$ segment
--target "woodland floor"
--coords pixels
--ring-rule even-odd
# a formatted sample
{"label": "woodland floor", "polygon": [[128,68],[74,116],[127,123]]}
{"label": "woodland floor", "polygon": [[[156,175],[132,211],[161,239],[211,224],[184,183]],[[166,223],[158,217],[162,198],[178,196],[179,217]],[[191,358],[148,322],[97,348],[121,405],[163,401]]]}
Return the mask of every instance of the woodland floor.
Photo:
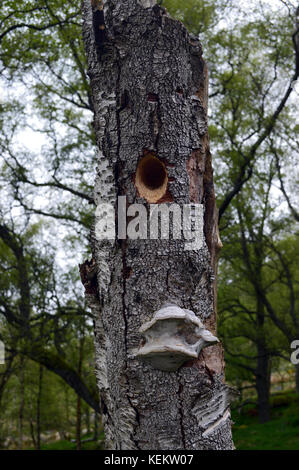
{"label": "woodland floor", "polygon": [[258,421],[257,411],[254,406],[248,406],[240,416],[236,411],[232,413],[232,418],[235,424],[233,426],[233,433],[234,443],[237,450],[299,450],[299,396],[292,392],[286,392],[277,394],[271,396],[271,420],[261,425]]}
{"label": "woodland floor", "polygon": [[[299,396],[292,392],[276,393],[271,396],[271,420],[261,425],[258,421],[257,411],[254,405],[249,405],[243,408],[241,415],[236,410],[232,412],[233,426],[233,436],[235,445],[237,450],[299,450]],[[75,450],[76,444],[69,441],[57,441],[52,443],[43,445],[41,450]],[[98,442],[90,442],[82,443],[82,450],[103,450],[103,434]],[[83,439],[90,437],[84,435]]]}

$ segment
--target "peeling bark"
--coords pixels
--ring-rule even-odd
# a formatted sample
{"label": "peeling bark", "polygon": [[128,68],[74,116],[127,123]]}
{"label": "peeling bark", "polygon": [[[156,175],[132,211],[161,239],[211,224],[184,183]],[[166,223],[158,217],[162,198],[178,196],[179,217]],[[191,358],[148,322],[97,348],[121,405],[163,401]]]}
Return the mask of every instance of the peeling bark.
{"label": "peeling bark", "polygon": [[[217,251],[220,245],[217,223],[211,158],[207,129],[207,73],[199,41],[188,33],[182,23],[171,18],[152,1],[123,0],[85,1],[83,7],[84,26],[83,31],[95,113],[94,125],[98,150],[98,164],[94,196],[97,205],[105,203],[113,204],[117,213],[117,196],[126,196],[128,204],[139,203],[149,206],[149,200],[142,198],[136,186],[136,172],[140,160],[149,154],[160,160],[167,173],[167,189],[162,199],[181,205],[196,202],[204,204],[204,245],[199,251],[184,250],[184,240],[132,240],[98,241],[92,231],[92,250],[97,272],[97,288],[88,280],[86,297],[94,316],[97,377],[108,449],[233,449],[229,406],[231,391],[224,381],[224,365],[222,348],[219,344],[205,348],[196,359],[186,362],[177,371],[169,372],[155,369],[151,365],[139,361],[133,353],[139,347],[142,338],[139,330],[166,302],[193,312],[212,333],[216,335],[216,271]],[[139,183],[143,197],[148,196]]]}

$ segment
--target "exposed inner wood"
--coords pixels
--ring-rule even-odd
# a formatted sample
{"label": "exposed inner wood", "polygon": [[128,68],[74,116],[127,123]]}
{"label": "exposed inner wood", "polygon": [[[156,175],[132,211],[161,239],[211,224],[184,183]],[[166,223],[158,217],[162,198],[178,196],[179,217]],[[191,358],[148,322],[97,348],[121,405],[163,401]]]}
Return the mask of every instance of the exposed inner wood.
{"label": "exposed inner wood", "polygon": [[140,160],[137,168],[135,184],[141,197],[145,198],[148,202],[155,203],[161,199],[165,194],[167,189],[168,179],[167,172],[164,163],[160,161],[157,157],[152,154],[148,154]]}

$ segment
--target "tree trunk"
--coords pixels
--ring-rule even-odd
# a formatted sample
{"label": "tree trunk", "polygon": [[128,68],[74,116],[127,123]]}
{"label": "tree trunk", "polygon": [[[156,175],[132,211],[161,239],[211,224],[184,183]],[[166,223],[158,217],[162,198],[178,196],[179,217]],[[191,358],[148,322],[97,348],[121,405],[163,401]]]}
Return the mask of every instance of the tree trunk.
{"label": "tree trunk", "polygon": [[[257,295],[257,358],[256,381],[256,387],[258,399],[258,414],[260,423],[264,423],[270,420],[270,391],[271,369],[270,357],[267,348],[264,328],[265,318],[265,308],[258,292]],[[260,285],[262,285],[260,272],[256,272],[256,277],[259,281]]]}
{"label": "tree trunk", "polygon": [[88,436],[91,432],[90,415],[90,408],[88,408],[90,407],[86,408],[85,413],[85,422]]}
{"label": "tree trunk", "polygon": [[96,413],[94,413],[94,432],[93,437],[94,441],[97,441],[99,436],[99,415]]}
{"label": "tree trunk", "polygon": [[18,427],[18,449],[21,450],[23,449],[23,439],[24,417],[25,396],[24,371],[25,361],[23,357],[24,356],[20,356],[20,369],[19,373],[20,389],[20,402],[19,406]]}
{"label": "tree trunk", "polygon": [[32,416],[30,416],[30,431],[31,437],[35,450],[40,450],[37,447],[37,442],[35,434],[34,425],[32,418]]}
{"label": "tree trunk", "polygon": [[296,391],[298,395],[299,393],[299,365],[298,363],[295,367],[295,375],[296,387]]}
{"label": "tree trunk", "polygon": [[37,400],[36,421],[37,425],[36,432],[36,449],[40,451],[41,445],[41,401],[42,395],[43,375],[43,366],[39,364],[39,378],[38,393]]}
{"label": "tree trunk", "polygon": [[[219,240],[207,126],[207,72],[198,40],[189,35],[182,23],[174,20],[151,0],[92,0],[85,0],[83,8],[84,34],[95,116],[94,123],[98,154],[98,168],[94,194],[97,207],[96,228],[91,232],[93,260],[81,266],[81,276],[89,303],[94,315],[97,377],[100,393],[107,449],[233,449],[229,408],[230,390],[224,383],[224,368],[223,351],[219,344],[211,346],[198,354],[202,347],[216,342],[216,262]],[[122,223],[118,221],[118,240],[100,240],[98,228],[104,203],[112,205],[123,221],[127,218],[120,213],[134,203],[143,204],[147,211],[162,203],[175,203],[179,205],[203,204],[204,213],[203,244],[202,248],[186,249],[186,239],[146,239],[147,229],[139,240],[127,237]],[[140,219],[135,225],[135,232],[141,233],[145,223]],[[124,205],[118,204],[118,196],[127,196]],[[130,207],[128,221],[134,216],[135,208]],[[170,224],[175,232],[174,215]]]}
{"label": "tree trunk", "polygon": [[78,395],[77,397],[76,418],[76,450],[81,450],[81,399]]}
{"label": "tree trunk", "polygon": [[269,357],[268,353],[263,346],[258,344],[258,361],[256,377],[256,385],[258,400],[258,408],[259,422],[264,423],[270,420],[270,370]]}
{"label": "tree trunk", "polygon": [[[82,412],[82,405],[81,398],[78,394],[77,398],[76,419],[76,448],[77,450],[81,450],[81,434]],[[82,372],[83,353],[84,349],[84,335],[80,333],[79,342],[79,354],[78,371],[78,375],[81,376]]]}

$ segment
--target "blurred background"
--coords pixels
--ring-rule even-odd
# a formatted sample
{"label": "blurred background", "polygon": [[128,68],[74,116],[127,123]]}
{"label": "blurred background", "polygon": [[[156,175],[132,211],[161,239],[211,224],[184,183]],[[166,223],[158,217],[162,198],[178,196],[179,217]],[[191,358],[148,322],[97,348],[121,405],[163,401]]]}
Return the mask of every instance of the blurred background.
{"label": "blurred background", "polygon": [[[102,449],[103,433],[95,380],[92,317],[85,304],[83,287],[80,282],[78,264],[89,258],[89,232],[94,213],[93,188],[96,164],[92,105],[81,33],[81,0],[1,0],[0,12],[0,340],[5,346],[5,363],[0,365],[0,449]],[[209,101],[209,125],[221,238],[223,245],[219,261],[218,284],[218,335],[224,344],[227,382],[239,390],[239,397],[232,405],[234,441],[237,449],[299,449],[299,364],[291,363],[292,341],[299,340],[298,285],[299,278],[298,199],[298,169],[299,35],[294,34],[299,25],[299,6],[297,1],[281,0],[244,2],[239,0],[163,0],[160,4],[201,40],[210,78]]]}

